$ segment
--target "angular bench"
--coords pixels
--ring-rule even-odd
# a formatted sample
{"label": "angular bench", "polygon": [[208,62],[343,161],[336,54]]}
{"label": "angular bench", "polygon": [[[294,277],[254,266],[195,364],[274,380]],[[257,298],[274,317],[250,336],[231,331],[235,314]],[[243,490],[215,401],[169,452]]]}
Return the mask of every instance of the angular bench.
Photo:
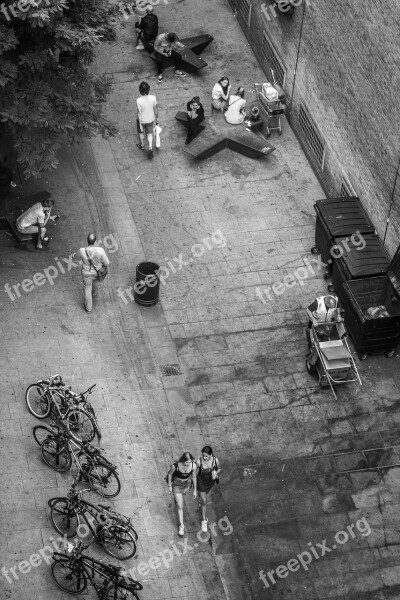
{"label": "angular bench", "polygon": [[[188,129],[188,117],[187,112],[182,111],[178,111],[178,112],[175,116],[176,120],[180,123],[187,129]],[[199,124],[198,127],[202,132],[205,128],[206,127],[204,125]]]}
{"label": "angular bench", "polygon": [[0,217],[0,229],[6,231],[11,234],[15,241],[19,244],[23,244],[24,242],[32,240],[36,234],[23,234],[19,232],[16,228],[15,223],[9,221],[8,217]]}
{"label": "angular bench", "polygon": [[[209,127],[202,132],[184,148],[185,152],[191,155],[195,158],[204,159],[212,156],[224,149],[227,148],[242,154],[250,158],[259,158],[268,155],[276,149],[261,136],[246,130],[244,125],[239,125],[235,126],[226,124],[220,124],[219,131],[214,127]],[[175,116],[176,120],[185,126],[185,120],[182,115],[186,115],[180,110]]]}
{"label": "angular bench", "polygon": [[[176,41],[172,47],[172,56],[165,58],[164,67],[167,68],[176,62],[176,67],[188,73],[194,73],[208,65],[205,61],[197,56],[213,41],[214,38],[207,34],[197,36]],[[150,58],[157,63],[157,62],[154,50],[150,55]],[[147,43],[148,48],[153,49],[155,44],[152,42]]]}

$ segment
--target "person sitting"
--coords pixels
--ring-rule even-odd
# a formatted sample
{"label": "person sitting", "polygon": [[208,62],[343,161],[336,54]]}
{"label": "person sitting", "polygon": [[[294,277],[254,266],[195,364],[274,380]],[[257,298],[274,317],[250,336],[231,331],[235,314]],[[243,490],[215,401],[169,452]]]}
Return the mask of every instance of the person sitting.
{"label": "person sitting", "polygon": [[235,125],[243,123],[246,115],[244,108],[246,101],[244,98],[244,87],[239,87],[236,93],[231,95],[229,99],[229,106],[227,110],[224,115],[227,122]]}
{"label": "person sitting", "polygon": [[186,140],[184,144],[189,144],[200,132],[202,129],[199,124],[204,120],[204,109],[202,105],[198,96],[194,96],[192,100],[187,103],[188,125],[188,131]]}
{"label": "person sitting", "polygon": [[[173,43],[178,40],[177,34],[170,32],[172,33],[164,33],[157,36],[154,43],[154,47],[155,55],[157,62],[158,82],[161,82],[163,79],[163,70],[167,58],[171,57],[173,47]],[[174,60],[175,71],[175,75],[183,77],[186,77],[186,73],[178,69],[176,61]]]}
{"label": "person sitting", "polygon": [[212,90],[212,106],[217,109],[223,111],[228,105],[229,97],[231,86],[227,77],[222,77],[214,86]]}
{"label": "person sitting", "polygon": [[38,234],[37,245],[37,249],[43,249],[43,246],[47,246],[49,238],[45,237],[46,231],[46,225],[49,220],[55,221],[56,217],[51,217],[51,209],[54,203],[49,192],[44,192],[41,194],[44,198],[42,201],[35,204],[21,215],[18,218],[16,222],[16,228],[19,233],[26,234]]}
{"label": "person sitting", "polygon": [[140,18],[139,21],[135,24],[137,35],[137,42],[138,44],[136,48],[138,50],[146,49],[148,51],[153,51],[153,46],[152,42],[154,42],[158,34],[158,17],[153,12],[154,8],[151,4],[147,4],[145,8],[146,10],[146,15]]}
{"label": "person sitting", "polygon": [[309,347],[311,346],[311,340],[310,333],[312,326],[314,326],[335,321],[342,322],[341,312],[338,303],[338,299],[336,296],[328,295],[326,296],[321,296],[316,298],[312,304],[310,304],[306,310],[309,320],[306,331],[306,335]]}

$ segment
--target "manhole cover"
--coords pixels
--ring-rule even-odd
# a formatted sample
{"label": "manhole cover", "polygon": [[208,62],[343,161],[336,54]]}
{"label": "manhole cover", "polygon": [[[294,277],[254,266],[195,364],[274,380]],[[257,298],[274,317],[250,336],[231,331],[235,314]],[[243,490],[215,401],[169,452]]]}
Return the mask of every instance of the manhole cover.
{"label": "manhole cover", "polygon": [[180,375],[181,373],[180,367],[177,363],[172,365],[164,365],[160,366],[161,371],[164,377],[165,376],[169,376]]}

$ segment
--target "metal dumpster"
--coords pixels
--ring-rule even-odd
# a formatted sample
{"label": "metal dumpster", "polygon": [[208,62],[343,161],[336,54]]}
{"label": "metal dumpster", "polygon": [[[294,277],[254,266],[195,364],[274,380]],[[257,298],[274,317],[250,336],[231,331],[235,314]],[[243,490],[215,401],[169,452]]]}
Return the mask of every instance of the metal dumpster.
{"label": "metal dumpster", "polygon": [[[333,262],[332,281],[332,285],[328,286],[329,291],[335,291],[338,296],[346,308],[345,298],[343,292],[343,283],[351,280],[379,276],[387,273],[391,261],[378,236],[374,234],[366,234],[361,236],[353,236],[357,244],[347,238],[336,238],[335,242],[338,255]],[[362,241],[362,245],[358,242]]]}
{"label": "metal dumpster", "polygon": [[311,250],[312,254],[320,252],[323,262],[328,264],[335,258],[331,249],[335,242],[336,238],[341,237],[350,236],[357,232],[364,234],[371,234],[375,232],[375,228],[363,207],[358,197],[335,198],[319,200],[313,205],[317,216],[315,234],[315,244]]}
{"label": "metal dumpster", "polygon": [[346,328],[351,336],[357,351],[361,359],[365,359],[367,354],[383,351],[388,358],[393,355],[400,341],[400,246],[389,266],[387,274],[379,277],[373,277],[344,282],[343,287],[344,302],[346,306],[344,315]]}

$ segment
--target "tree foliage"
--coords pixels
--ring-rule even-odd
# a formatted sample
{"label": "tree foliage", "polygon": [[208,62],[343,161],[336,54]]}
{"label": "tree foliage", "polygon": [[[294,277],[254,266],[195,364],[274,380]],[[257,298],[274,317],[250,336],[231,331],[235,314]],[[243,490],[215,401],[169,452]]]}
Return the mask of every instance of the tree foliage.
{"label": "tree foliage", "polygon": [[106,77],[92,75],[88,68],[93,59],[94,50],[100,43],[115,42],[119,28],[123,23],[120,7],[107,0],[24,0],[17,2],[7,1],[0,5],[0,120],[11,128],[19,162],[22,166],[26,177],[37,177],[41,172],[54,170],[58,164],[57,153],[64,140],[73,144],[84,138],[99,134],[105,137],[116,134],[115,126],[102,116],[102,108],[111,87],[110,81]]}

